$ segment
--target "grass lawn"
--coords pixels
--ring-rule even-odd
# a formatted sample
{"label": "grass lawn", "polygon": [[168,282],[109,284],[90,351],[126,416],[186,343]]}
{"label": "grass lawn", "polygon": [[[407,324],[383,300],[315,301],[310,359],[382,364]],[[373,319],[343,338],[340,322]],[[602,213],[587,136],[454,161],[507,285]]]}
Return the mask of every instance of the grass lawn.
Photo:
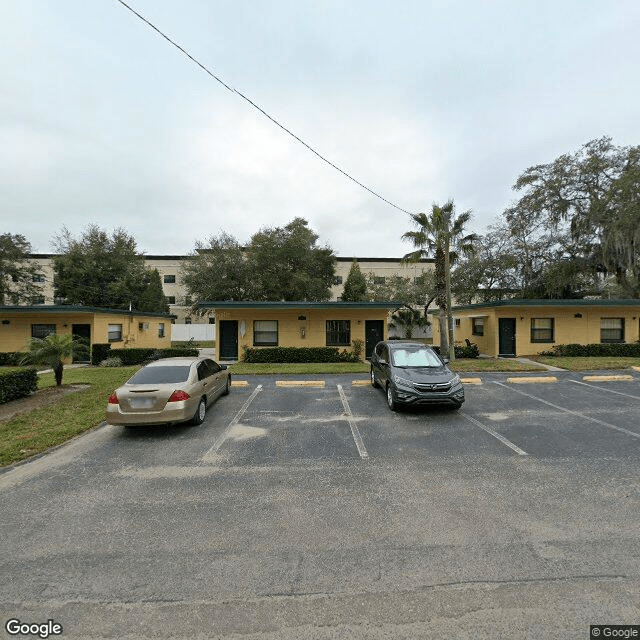
{"label": "grass lawn", "polygon": [[460,372],[494,372],[545,371],[544,367],[539,367],[535,365],[520,362],[514,359],[476,358],[478,359],[457,359],[448,365],[453,371]]}
{"label": "grass lawn", "polygon": [[[0,423],[0,466],[5,466],[13,462],[19,461],[57,445],[98,424],[104,419],[104,414],[108,398],[111,392],[131,376],[137,367],[121,368],[85,368],[64,370],[63,385],[76,384],[89,384],[90,388],[66,395],[54,403],[14,417]],[[54,375],[52,373],[39,375],[39,389],[55,385]]]}
{"label": "grass lawn", "polygon": [[229,369],[233,375],[293,374],[330,374],[353,373],[369,373],[369,363],[288,363],[284,364],[272,363],[238,363],[229,365]]}
{"label": "grass lawn", "polygon": [[547,357],[535,356],[530,359],[549,365],[572,371],[605,370],[608,369],[626,369],[635,366],[640,366],[640,358],[628,357]]}

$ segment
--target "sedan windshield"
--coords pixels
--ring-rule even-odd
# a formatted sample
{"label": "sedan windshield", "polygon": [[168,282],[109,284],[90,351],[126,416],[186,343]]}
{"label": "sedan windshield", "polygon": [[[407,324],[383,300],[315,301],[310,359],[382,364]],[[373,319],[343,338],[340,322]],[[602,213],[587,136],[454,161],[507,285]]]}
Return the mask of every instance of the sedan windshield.
{"label": "sedan windshield", "polygon": [[172,365],[170,366],[150,366],[142,368],[128,380],[128,384],[154,384],[175,383],[184,382],[188,380],[190,369],[190,365]]}
{"label": "sedan windshield", "polygon": [[442,367],[443,363],[438,357],[435,352],[430,349],[421,348],[413,349],[409,348],[405,349],[402,348],[392,349],[392,360],[394,365],[400,367]]}

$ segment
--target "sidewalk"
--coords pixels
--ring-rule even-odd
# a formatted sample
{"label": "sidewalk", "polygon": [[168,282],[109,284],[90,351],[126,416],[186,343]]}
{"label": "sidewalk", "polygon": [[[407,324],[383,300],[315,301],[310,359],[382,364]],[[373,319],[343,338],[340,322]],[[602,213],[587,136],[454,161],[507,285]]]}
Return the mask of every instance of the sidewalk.
{"label": "sidewalk", "polygon": [[[63,368],[64,370],[77,368],[88,367],[90,363],[78,363],[74,364],[64,365]],[[38,375],[45,373],[53,373],[53,369],[44,369],[46,370],[37,371]]]}

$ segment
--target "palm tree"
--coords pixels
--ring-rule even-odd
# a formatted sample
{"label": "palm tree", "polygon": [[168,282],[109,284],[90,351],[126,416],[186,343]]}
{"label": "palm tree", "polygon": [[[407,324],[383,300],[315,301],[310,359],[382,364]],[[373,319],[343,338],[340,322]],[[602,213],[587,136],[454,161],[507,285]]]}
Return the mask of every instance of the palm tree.
{"label": "palm tree", "polygon": [[403,256],[404,261],[415,262],[426,257],[435,257],[436,301],[440,309],[440,331],[441,341],[440,350],[443,355],[449,353],[451,359],[454,359],[453,336],[453,329],[451,315],[451,299],[450,266],[454,264],[461,254],[472,254],[475,248],[474,244],[479,237],[475,234],[464,235],[464,228],[471,218],[471,210],[456,216],[453,199],[441,206],[434,203],[430,214],[424,213],[411,214],[412,221],[420,228],[416,231],[410,231],[403,234],[402,239],[410,241],[417,250]]}
{"label": "palm tree", "polygon": [[81,344],[70,334],[60,334],[52,333],[43,338],[32,338],[28,343],[28,351],[21,360],[21,364],[40,364],[47,365],[53,369],[57,387],[62,384],[63,370],[63,361],[68,358],[74,353],[78,355],[80,351],[85,350],[87,347]]}
{"label": "palm tree", "polygon": [[408,305],[395,311],[388,325],[389,329],[397,329],[401,331],[404,338],[409,339],[413,337],[413,329],[429,326],[431,324],[427,317],[421,315],[419,310]]}

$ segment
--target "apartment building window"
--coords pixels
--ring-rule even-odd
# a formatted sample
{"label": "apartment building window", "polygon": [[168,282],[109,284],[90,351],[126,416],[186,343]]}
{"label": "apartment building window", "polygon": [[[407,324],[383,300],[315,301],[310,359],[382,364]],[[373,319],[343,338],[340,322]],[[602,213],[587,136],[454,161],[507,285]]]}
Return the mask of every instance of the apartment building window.
{"label": "apartment building window", "polygon": [[32,278],[32,281],[35,283],[44,283],[45,281],[45,276],[42,274],[34,274]]}
{"label": "apartment building window", "polygon": [[164,284],[172,284],[176,283],[176,276],[174,275],[165,275],[164,274],[163,279]]}
{"label": "apartment building window", "polygon": [[176,303],[176,297],[174,296],[165,296],[167,300],[167,303],[171,305],[175,305]]}
{"label": "apartment building window", "polygon": [[56,333],[56,324],[31,324],[31,334],[32,338],[36,338],[41,339],[46,338],[48,335]]}
{"label": "apartment building window", "polygon": [[624,318],[601,318],[601,343],[620,343],[624,342]]}
{"label": "apartment building window", "polygon": [[472,318],[472,335],[484,336],[484,318],[478,317],[480,318]]}
{"label": "apartment building window", "polygon": [[343,277],[341,276],[334,276],[333,281],[333,285],[342,285],[343,283]]}
{"label": "apartment building window", "polygon": [[386,280],[386,277],[384,276],[374,276],[373,280],[375,285],[381,285],[385,284]]}
{"label": "apartment building window", "polygon": [[350,346],[351,342],[350,335],[350,320],[326,320],[326,346]]}
{"label": "apartment building window", "polygon": [[158,328],[158,337],[160,338],[164,338],[165,334],[165,323],[159,323]]}
{"label": "apartment building window", "polygon": [[554,318],[531,318],[531,343],[547,343],[554,342]]}
{"label": "apartment building window", "polygon": [[253,342],[254,346],[278,346],[278,321],[268,320],[256,320],[254,323],[254,335]]}
{"label": "apartment building window", "polygon": [[108,341],[111,342],[122,341],[122,324],[108,324]]}
{"label": "apartment building window", "polygon": [[34,297],[31,299],[31,304],[36,305],[46,304],[45,303],[45,298],[43,295],[39,295]]}

